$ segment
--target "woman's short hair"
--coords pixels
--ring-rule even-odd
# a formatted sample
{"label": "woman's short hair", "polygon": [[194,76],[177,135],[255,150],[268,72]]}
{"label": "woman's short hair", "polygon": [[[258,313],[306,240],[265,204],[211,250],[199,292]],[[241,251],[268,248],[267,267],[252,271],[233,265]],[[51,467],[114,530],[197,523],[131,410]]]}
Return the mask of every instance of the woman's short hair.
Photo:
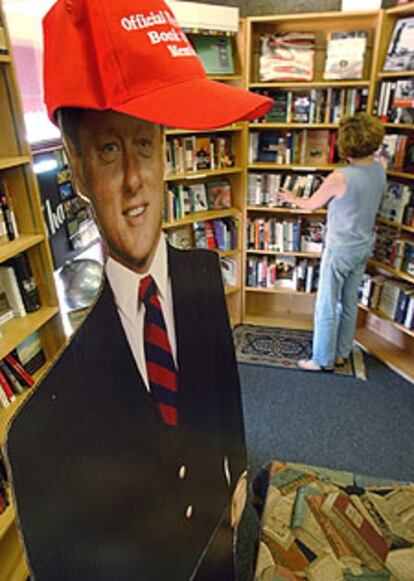
{"label": "woman's short hair", "polygon": [[385,132],[384,128],[380,121],[375,117],[367,113],[359,113],[355,115],[341,118],[339,126],[338,137],[338,150],[339,154],[342,159],[353,158],[361,158],[366,157],[374,153],[381,146]]}

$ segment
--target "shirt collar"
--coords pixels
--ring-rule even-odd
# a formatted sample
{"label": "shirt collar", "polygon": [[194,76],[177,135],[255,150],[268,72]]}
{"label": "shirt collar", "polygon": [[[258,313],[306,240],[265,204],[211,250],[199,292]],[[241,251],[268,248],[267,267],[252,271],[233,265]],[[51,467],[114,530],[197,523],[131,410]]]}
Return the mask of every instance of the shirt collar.
{"label": "shirt collar", "polygon": [[156,284],[161,299],[165,299],[167,295],[168,279],[168,264],[167,245],[165,235],[162,233],[160,237],[154,257],[149,269],[146,273],[139,274],[126,267],[111,257],[108,258],[105,267],[106,273],[114,293],[117,306],[127,317],[133,319],[137,312],[138,304],[138,292],[141,279],[150,274],[153,278]]}

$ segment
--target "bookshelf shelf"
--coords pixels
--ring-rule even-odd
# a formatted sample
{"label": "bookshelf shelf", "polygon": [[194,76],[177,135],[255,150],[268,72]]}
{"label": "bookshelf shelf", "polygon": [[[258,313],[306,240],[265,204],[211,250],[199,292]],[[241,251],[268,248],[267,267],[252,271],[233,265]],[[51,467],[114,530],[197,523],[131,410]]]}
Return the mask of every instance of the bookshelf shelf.
{"label": "bookshelf shelf", "polygon": [[339,164],[332,165],[314,166],[310,166],[290,164],[284,164],[286,165],[272,163],[260,162],[255,162],[248,165],[248,170],[275,170],[284,171],[289,170],[297,172],[331,171],[335,169],[344,166]]}
{"label": "bookshelf shelf", "polygon": [[210,80],[221,81],[229,81],[233,82],[236,81],[241,82],[242,80],[242,75],[209,75]]}
{"label": "bookshelf shelf", "polygon": [[30,163],[32,159],[28,156],[14,156],[16,157],[11,157],[0,159],[0,170],[4,170],[9,169]]}
{"label": "bookshelf shelf", "polygon": [[274,288],[252,287],[246,287],[246,292],[260,293],[271,294],[281,294],[298,295],[302,295],[311,296],[317,293],[311,292],[298,291],[287,288],[279,287],[281,288]]}
{"label": "bookshelf shelf", "polygon": [[414,71],[394,71],[386,72],[385,71],[378,73],[378,79],[390,78],[409,77],[413,77],[414,75]]}
{"label": "bookshelf shelf", "polygon": [[0,263],[1,263],[11,258],[17,254],[25,251],[43,242],[45,237],[42,235],[29,235],[21,234],[18,238],[0,247]]}
{"label": "bookshelf shelf", "polygon": [[388,14],[392,16],[404,17],[414,13],[414,6],[413,2],[406,2],[408,3],[404,4],[390,8],[387,11]]}
{"label": "bookshelf shelf", "polygon": [[249,126],[250,129],[266,130],[267,129],[330,129],[336,129],[340,126],[335,123],[292,123],[286,122],[276,123],[250,123]]}
{"label": "bookshelf shelf", "polygon": [[190,172],[183,174],[170,174],[166,175],[164,179],[166,182],[171,181],[178,181],[195,180],[204,179],[209,177],[225,175],[241,173],[243,168],[234,166],[236,167],[225,168],[214,170],[205,170],[198,172]]}
{"label": "bookshelf shelf", "polygon": [[301,252],[295,252],[289,251],[283,252],[267,250],[260,250],[250,249],[245,252],[248,254],[256,255],[285,256],[293,256],[305,258],[313,258],[317,259],[321,258],[322,254],[321,253]]}
{"label": "bookshelf shelf", "polygon": [[0,64],[7,64],[11,63],[11,57],[8,55],[0,55]]}
{"label": "bookshelf shelf", "polygon": [[215,250],[219,256],[220,257],[232,257],[237,256],[240,252],[240,248],[234,248],[236,249],[225,251],[224,251],[216,249]]}
{"label": "bookshelf shelf", "polygon": [[410,180],[414,180],[414,174],[403,172],[396,171],[392,170],[387,170],[387,175],[391,176],[392,177],[400,178]]}
{"label": "bookshelf shelf", "polygon": [[57,306],[55,307],[43,307],[34,313],[27,314],[26,316],[19,318],[14,318],[2,325],[1,329],[3,334],[3,338],[0,338],[0,359],[2,359],[26,338],[32,333],[38,330],[60,312]]}
{"label": "bookshelf shelf", "polygon": [[370,87],[370,81],[366,80],[344,81],[326,81],[298,82],[294,81],[274,82],[259,82],[249,83],[249,89],[268,88],[299,88],[303,89],[310,88],[308,89],[317,88],[347,88]]}
{"label": "bookshelf shelf", "polygon": [[391,123],[384,123],[384,127],[389,128],[400,130],[413,130],[414,128],[414,124],[409,124]]}
{"label": "bookshelf shelf", "polygon": [[414,337],[414,330],[411,330],[400,324],[396,322],[384,313],[377,309],[373,309],[359,303],[358,307],[363,310],[383,319],[391,323],[393,326],[409,336]]}
{"label": "bookshelf shelf", "polygon": [[311,315],[307,316],[303,315],[287,314],[283,315],[281,312],[279,315],[275,314],[274,316],[263,316],[251,314],[246,314],[243,321],[247,324],[262,326],[279,327],[303,330],[313,330],[313,318]]}
{"label": "bookshelf shelf", "polygon": [[378,222],[385,225],[396,228],[396,229],[412,233],[414,233],[414,227],[409,226],[404,224],[402,224],[392,221],[379,217],[378,216],[377,221]]}
{"label": "bookshelf shelf", "polygon": [[412,283],[414,284],[414,276],[411,276],[403,271],[397,270],[381,262],[374,260],[369,260],[370,265],[388,272],[396,276],[397,277]]}
{"label": "bookshelf shelf", "polygon": [[235,208],[228,208],[230,209],[215,210],[211,210],[204,212],[200,212],[192,214],[180,219],[173,222],[164,222],[162,227],[165,229],[176,228],[187,224],[191,224],[195,222],[201,221],[218,219],[230,217],[240,217],[240,211]]}
{"label": "bookshelf shelf", "polygon": [[326,209],[310,210],[301,209],[297,208],[277,207],[255,206],[247,206],[247,212],[262,212],[271,213],[288,214],[292,214],[299,215],[297,214],[314,215],[326,215],[327,211]]}
{"label": "bookshelf shelf", "polygon": [[355,337],[357,343],[367,351],[382,361],[393,370],[403,376],[409,381],[413,382],[414,372],[414,358],[411,352],[393,342],[386,339],[374,329],[367,327],[361,327],[357,329]]}
{"label": "bookshelf shelf", "polygon": [[166,129],[164,133],[166,136],[177,135],[184,135],[205,134],[220,133],[229,132],[242,131],[243,127],[239,124],[235,124],[212,130],[194,130]]}

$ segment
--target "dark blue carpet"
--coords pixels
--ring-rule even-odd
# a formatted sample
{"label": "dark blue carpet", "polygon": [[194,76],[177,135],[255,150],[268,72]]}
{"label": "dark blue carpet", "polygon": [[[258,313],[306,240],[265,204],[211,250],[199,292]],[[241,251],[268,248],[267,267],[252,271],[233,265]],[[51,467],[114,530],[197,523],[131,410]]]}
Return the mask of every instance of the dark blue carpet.
{"label": "dark blue carpet", "polygon": [[[372,357],[364,354],[368,379],[365,383],[350,377],[342,377],[319,373],[306,373],[302,371],[243,364],[239,365],[243,402],[246,436],[251,476],[268,459],[280,459],[402,480],[414,480],[414,385],[406,381]],[[258,526],[254,511],[249,507],[245,512],[240,528],[238,548],[238,581],[247,581],[251,579],[251,571]]]}

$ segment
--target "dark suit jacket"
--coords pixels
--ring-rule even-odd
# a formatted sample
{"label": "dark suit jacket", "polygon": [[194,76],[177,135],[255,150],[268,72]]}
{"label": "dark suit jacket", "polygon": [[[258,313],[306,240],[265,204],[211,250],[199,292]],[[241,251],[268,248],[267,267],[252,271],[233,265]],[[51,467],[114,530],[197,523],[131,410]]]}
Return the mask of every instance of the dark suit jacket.
{"label": "dark suit jacket", "polygon": [[[126,339],[109,284],[105,281],[102,292],[88,317],[58,361],[18,414],[9,430],[7,446],[19,519],[30,564],[35,578],[41,581],[71,579],[78,581],[101,580],[180,581],[198,577],[194,573],[225,514],[236,482],[246,463],[240,392],[232,341],[217,256],[207,251],[180,251],[169,248],[169,266],[172,283],[179,369],[179,429],[169,428],[162,424],[153,400],[145,388]],[[228,486],[223,469],[223,456],[230,459],[232,486]],[[185,478],[180,479],[179,470],[183,464],[186,468]],[[193,512],[189,519],[186,514],[190,505]]]}

